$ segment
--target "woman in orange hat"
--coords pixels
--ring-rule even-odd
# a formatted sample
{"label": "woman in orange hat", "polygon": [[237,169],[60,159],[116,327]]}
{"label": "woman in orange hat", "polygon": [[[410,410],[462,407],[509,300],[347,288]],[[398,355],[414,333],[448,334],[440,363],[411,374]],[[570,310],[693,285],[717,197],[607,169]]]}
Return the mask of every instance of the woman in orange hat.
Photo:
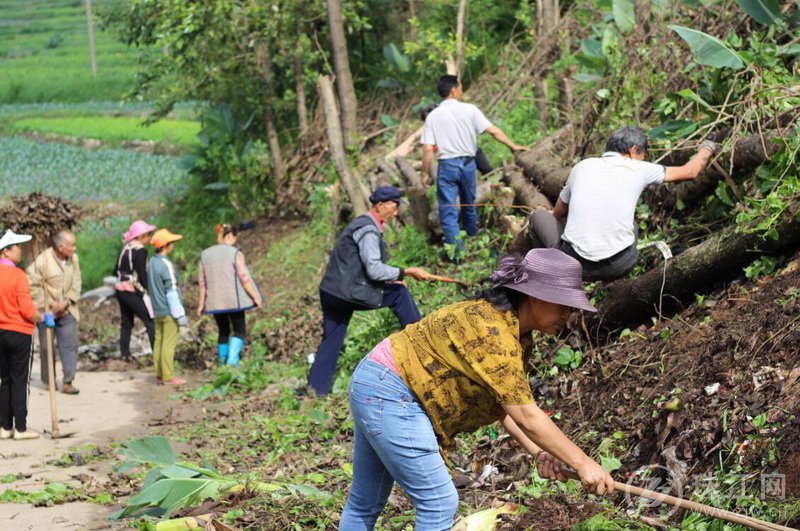
{"label": "woman in orange hat", "polygon": [[182,301],[179,274],[173,263],[166,257],[174,250],[174,242],[182,239],[182,235],[174,234],[165,228],[154,232],[150,242],[156,250],[149,263],[148,285],[155,318],[155,343],[153,351],[153,358],[158,381],[165,384],[178,385],[186,383],[184,379],[174,376],[174,355],[180,328],[188,325],[186,314]]}

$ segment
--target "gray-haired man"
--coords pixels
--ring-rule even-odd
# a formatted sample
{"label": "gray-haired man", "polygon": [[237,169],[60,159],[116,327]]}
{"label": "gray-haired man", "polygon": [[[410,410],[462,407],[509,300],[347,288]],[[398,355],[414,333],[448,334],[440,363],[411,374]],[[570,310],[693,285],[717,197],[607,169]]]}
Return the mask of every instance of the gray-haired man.
{"label": "gray-haired man", "polygon": [[[31,295],[35,306],[42,312],[52,312],[55,317],[54,333],[63,368],[63,385],[60,390],[66,394],[78,394],[78,390],[73,384],[77,366],[79,342],[77,328],[79,319],[78,302],[81,291],[81,274],[76,249],[76,237],[70,230],[61,230],[52,238],[52,246],[40,253],[26,271],[30,282]],[[46,335],[44,326],[39,325],[41,368],[41,377],[44,384],[49,382],[46,352]]]}
{"label": "gray-haired man", "polygon": [[557,248],[579,260],[583,267],[583,280],[614,280],[627,274],[638,261],[637,243],[638,231],[634,216],[637,201],[643,190],[651,184],[694,179],[703,171],[715,149],[715,145],[710,142],[704,144],[693,158],[682,166],[665,166],[645,161],[648,149],[648,137],[642,129],[628,126],[613,132],[606,145],[606,151],[602,156],[585,159],[574,166],[552,212],[538,210],[531,214],[530,236],[534,248],[541,247]]}

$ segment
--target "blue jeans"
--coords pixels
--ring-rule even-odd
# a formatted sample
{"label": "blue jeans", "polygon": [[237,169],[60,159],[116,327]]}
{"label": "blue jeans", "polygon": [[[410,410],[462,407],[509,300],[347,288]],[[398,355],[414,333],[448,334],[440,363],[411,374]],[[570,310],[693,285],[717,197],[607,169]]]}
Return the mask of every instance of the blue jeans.
{"label": "blue jeans", "polygon": [[[331,390],[336,370],[337,361],[344,343],[347,329],[354,311],[371,309],[338,298],[320,289],[320,300],[323,313],[323,337],[316,353],[308,378],[308,385],[313,388],[318,395],[327,395]],[[408,289],[403,284],[387,283],[383,287],[384,293],[381,307],[390,307],[397,317],[402,328],[421,319],[421,315]]]}
{"label": "blue jeans", "polygon": [[437,193],[440,221],[446,242],[451,244],[458,243],[460,248],[459,210],[457,206],[460,198],[461,208],[461,218],[464,228],[468,235],[473,236],[477,233],[477,222],[478,216],[476,207],[466,205],[474,205],[476,196],[476,167],[475,158],[461,157],[452,159],[442,159],[438,161],[437,184]]}
{"label": "blue jeans", "polygon": [[372,530],[388,498],[395,480],[411,500],[416,510],[415,531],[438,531],[451,529],[458,504],[458,495],[440,452],[432,425],[423,407],[399,376],[380,364],[364,359],[355,370],[350,385],[349,393],[355,433],[353,465],[353,481],[348,499],[341,517],[339,531]]}

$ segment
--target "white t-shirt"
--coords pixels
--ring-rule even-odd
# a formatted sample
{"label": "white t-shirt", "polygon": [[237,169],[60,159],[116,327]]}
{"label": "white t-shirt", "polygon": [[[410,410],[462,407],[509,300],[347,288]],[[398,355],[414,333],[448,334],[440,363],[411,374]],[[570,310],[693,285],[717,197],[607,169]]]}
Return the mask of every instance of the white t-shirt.
{"label": "white t-shirt", "polygon": [[477,149],[477,136],[493,125],[476,106],[453,99],[446,99],[426,117],[421,143],[438,146],[438,159],[446,159],[466,156],[474,157]]}
{"label": "white t-shirt", "polygon": [[585,159],[574,166],[560,195],[561,200],[569,206],[566,227],[561,239],[570,243],[576,252],[588,260],[599,261],[612,256],[633,244],[635,240],[634,221],[636,203],[644,188],[651,184],[664,182],[666,170],[662,165],[632,159],[615,152],[605,152],[602,157]]}

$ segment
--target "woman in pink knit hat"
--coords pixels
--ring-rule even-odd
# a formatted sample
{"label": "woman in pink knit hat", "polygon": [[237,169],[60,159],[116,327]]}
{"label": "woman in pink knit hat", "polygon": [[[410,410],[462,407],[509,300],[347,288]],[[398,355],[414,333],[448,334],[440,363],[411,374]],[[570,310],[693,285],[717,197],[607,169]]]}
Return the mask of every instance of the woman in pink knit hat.
{"label": "woman in pink knit hat", "polygon": [[130,341],[134,320],[134,316],[138,316],[146,328],[152,350],[155,338],[155,329],[152,308],[147,291],[147,261],[148,255],[146,247],[156,226],[149,224],[143,220],[138,220],[133,222],[128,230],[123,236],[124,245],[118,258],[114,273],[117,277],[115,292],[120,307],[121,319],[119,345],[122,358],[128,361],[131,357],[130,348]]}

